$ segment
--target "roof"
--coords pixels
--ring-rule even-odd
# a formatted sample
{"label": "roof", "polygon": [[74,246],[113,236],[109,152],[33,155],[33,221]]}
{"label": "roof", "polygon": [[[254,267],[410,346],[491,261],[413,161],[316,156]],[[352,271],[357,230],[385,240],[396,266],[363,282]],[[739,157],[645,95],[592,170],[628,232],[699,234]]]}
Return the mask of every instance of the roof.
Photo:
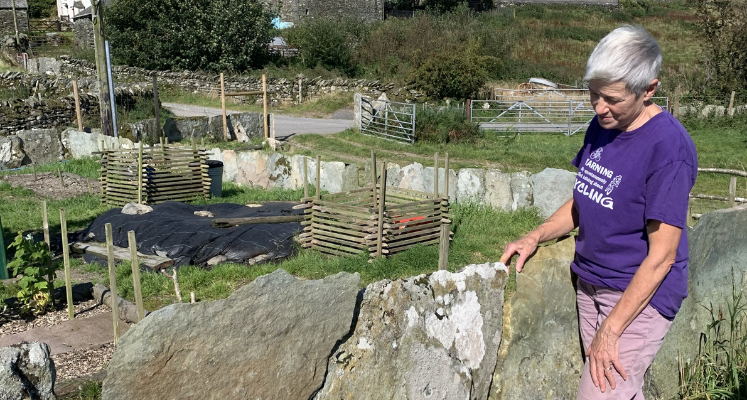
{"label": "roof", "polygon": [[[92,7],[89,6],[84,9],[77,14],[73,17],[73,20],[75,20],[83,18],[92,18]],[[104,0],[103,2],[105,7],[109,6],[111,2],[111,0]]]}
{"label": "roof", "polygon": [[[18,9],[26,9],[28,8],[27,1],[25,0],[15,0],[15,8]],[[0,9],[12,9],[12,0],[0,0]]]}

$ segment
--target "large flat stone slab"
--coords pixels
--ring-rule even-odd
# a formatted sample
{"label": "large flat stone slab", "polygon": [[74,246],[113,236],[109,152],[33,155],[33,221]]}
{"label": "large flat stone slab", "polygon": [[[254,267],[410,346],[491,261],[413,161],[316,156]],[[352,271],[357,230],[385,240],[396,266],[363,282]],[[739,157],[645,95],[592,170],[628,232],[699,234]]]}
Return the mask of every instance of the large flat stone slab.
{"label": "large flat stone slab", "polygon": [[235,291],[227,299],[193,304],[175,304],[156,311],[134,326],[121,339],[109,365],[103,387],[102,398],[107,400],[122,399],[308,399],[323,383],[327,360],[333,348],[350,330],[358,289],[359,275],[342,273],[319,280],[298,280],[282,270],[276,270]]}

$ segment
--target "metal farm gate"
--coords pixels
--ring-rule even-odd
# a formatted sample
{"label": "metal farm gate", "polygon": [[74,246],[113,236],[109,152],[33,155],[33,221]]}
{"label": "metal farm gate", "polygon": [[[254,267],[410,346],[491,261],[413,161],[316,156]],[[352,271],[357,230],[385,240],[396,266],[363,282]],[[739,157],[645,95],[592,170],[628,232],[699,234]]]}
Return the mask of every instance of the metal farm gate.
{"label": "metal farm gate", "polygon": [[[590,102],[587,90],[534,89],[530,90],[504,92],[501,96],[496,93],[496,100],[473,100],[470,104],[470,111],[471,121],[479,124],[482,129],[502,131],[545,133],[562,133],[569,136],[586,129],[596,114]],[[665,97],[653,97],[653,101],[664,108],[669,109],[669,99]]]}
{"label": "metal farm gate", "polygon": [[415,104],[394,102],[386,100],[375,100],[369,97],[356,94],[356,100],[355,102],[357,122],[360,132],[364,134],[407,143],[414,143],[415,139],[415,114],[416,108]]}

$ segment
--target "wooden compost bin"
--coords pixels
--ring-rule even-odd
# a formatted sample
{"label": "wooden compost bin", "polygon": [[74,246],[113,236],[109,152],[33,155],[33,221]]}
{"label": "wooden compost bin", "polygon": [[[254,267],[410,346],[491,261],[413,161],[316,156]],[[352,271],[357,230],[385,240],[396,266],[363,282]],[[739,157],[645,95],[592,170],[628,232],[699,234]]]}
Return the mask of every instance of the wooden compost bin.
{"label": "wooden compost bin", "polygon": [[185,201],[201,196],[207,199],[210,195],[210,180],[207,170],[207,152],[203,149],[164,145],[144,149],[140,147],[132,150],[102,150],[101,173],[102,202],[115,205],[123,205],[127,203],[157,204],[167,201]]}
{"label": "wooden compost bin", "polygon": [[[335,255],[352,255],[367,252],[373,257],[391,255],[421,245],[441,244],[440,267],[445,268],[449,240],[451,235],[448,197],[435,193],[428,193],[386,186],[386,168],[382,166],[380,183],[372,187],[340,193],[320,195],[303,198],[306,216],[306,220],[302,222],[304,228],[300,237],[303,247],[312,248],[324,253]],[[317,194],[320,183],[317,178]],[[448,188],[448,178],[445,186]]]}

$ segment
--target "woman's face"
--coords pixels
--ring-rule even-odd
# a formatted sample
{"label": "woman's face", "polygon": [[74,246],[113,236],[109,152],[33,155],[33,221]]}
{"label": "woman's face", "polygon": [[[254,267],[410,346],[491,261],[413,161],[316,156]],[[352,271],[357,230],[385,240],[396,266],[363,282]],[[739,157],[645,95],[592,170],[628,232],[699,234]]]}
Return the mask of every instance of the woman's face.
{"label": "woman's face", "polygon": [[603,128],[624,131],[632,130],[641,126],[645,120],[645,113],[646,103],[654,94],[658,81],[656,80],[649,86],[643,94],[637,96],[627,90],[624,82],[606,83],[596,80],[590,80],[589,85],[590,97],[591,103],[595,110],[599,124]]}

